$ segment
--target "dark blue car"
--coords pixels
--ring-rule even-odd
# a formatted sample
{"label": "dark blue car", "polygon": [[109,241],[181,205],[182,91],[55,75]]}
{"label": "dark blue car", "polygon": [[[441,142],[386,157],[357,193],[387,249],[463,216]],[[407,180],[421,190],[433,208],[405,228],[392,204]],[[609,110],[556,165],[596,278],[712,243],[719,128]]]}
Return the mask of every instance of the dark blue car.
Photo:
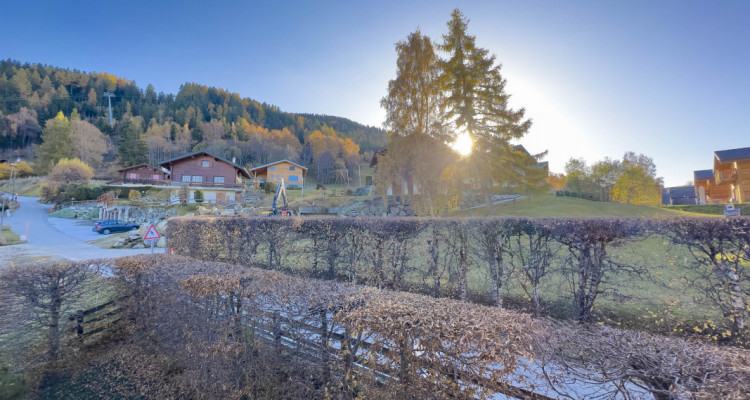
{"label": "dark blue car", "polygon": [[102,234],[109,234],[115,232],[123,232],[140,229],[138,224],[130,223],[120,220],[103,220],[95,222],[92,231]]}

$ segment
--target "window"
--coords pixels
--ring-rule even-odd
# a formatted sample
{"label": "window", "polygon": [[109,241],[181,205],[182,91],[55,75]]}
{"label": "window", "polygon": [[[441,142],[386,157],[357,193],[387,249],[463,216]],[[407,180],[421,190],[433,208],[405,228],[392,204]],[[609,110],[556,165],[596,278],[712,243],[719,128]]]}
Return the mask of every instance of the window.
{"label": "window", "polygon": [[210,161],[201,161],[201,166],[204,167],[210,167]]}
{"label": "window", "polygon": [[128,179],[137,179],[137,174],[135,173],[128,173],[127,176]]}
{"label": "window", "polygon": [[154,180],[158,180],[160,179],[160,175],[156,174],[154,174],[153,176],[152,174],[152,179]]}
{"label": "window", "polygon": [[182,175],[182,182],[191,182],[191,178],[193,178],[189,175]]}
{"label": "window", "polygon": [[289,169],[290,171],[294,171],[295,170],[295,166],[290,166]]}
{"label": "window", "polygon": [[299,177],[297,176],[289,176],[289,181],[292,182],[299,182]]}
{"label": "window", "polygon": [[225,182],[225,177],[221,176],[217,176],[213,178],[213,182],[216,184],[224,184]]}
{"label": "window", "polygon": [[200,183],[203,182],[203,176],[192,176],[192,182],[196,183]]}

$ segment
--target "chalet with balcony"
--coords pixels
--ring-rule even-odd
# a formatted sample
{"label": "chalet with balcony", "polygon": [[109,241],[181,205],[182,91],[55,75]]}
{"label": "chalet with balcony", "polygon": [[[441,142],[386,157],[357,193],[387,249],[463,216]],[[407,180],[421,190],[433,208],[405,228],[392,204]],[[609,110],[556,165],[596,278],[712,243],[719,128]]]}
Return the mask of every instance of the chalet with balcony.
{"label": "chalet with balcony", "polygon": [[[222,202],[240,200],[243,188],[243,179],[250,179],[251,175],[244,167],[206,151],[198,151],[160,162],[159,166],[169,172],[170,186],[186,186],[192,189],[199,188],[204,191],[205,202]],[[195,191],[191,190],[191,199]]]}
{"label": "chalet with balcony", "polygon": [[139,185],[169,185],[169,174],[167,170],[149,165],[150,164],[140,164],[118,170],[122,177],[122,184]]}
{"label": "chalet with balcony", "polygon": [[300,188],[303,186],[305,177],[308,169],[301,165],[285,159],[249,169],[249,173],[259,182],[271,182],[278,183],[283,179],[286,187],[293,188]]}
{"label": "chalet with balcony", "polygon": [[715,186],[711,188],[711,198],[725,202],[746,202],[750,201],[750,147],[717,151],[714,152],[714,176]]}

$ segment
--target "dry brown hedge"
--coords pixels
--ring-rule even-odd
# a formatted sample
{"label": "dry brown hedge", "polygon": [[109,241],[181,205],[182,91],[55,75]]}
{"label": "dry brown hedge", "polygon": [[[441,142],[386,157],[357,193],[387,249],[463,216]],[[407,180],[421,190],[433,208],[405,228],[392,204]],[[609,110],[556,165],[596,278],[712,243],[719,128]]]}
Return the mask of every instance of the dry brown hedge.
{"label": "dry brown hedge", "polygon": [[639,398],[650,394],[657,399],[698,398],[742,398],[750,388],[750,357],[747,351],[617,329],[535,319],[525,314],[463,302],[331,281],[290,276],[276,271],[189,259],[178,256],[155,255],[114,259],[115,273],[129,290],[135,293],[130,307],[133,326],[173,359],[178,367],[173,382],[184,396],[193,398],[238,397],[317,398],[485,398],[501,392],[519,398],[550,398],[590,396]]}

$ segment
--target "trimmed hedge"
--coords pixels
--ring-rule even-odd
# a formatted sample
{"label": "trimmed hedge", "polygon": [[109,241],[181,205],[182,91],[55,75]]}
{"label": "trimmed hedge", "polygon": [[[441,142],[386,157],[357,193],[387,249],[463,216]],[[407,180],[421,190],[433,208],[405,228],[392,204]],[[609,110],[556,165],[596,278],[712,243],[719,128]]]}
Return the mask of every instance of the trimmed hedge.
{"label": "trimmed hedge", "polygon": [[[707,284],[683,282],[703,291],[706,297],[726,318],[731,340],[747,338],[746,321],[750,312],[744,307],[750,303],[750,218],[698,218],[645,219],[633,218],[266,218],[237,218],[195,217],[170,219],[168,225],[169,245],[176,253],[198,259],[259,266],[310,277],[359,283],[381,288],[416,292],[465,300],[478,295],[500,306],[512,271],[514,278],[523,280],[532,311],[538,312],[540,305],[538,289],[553,270],[563,275],[571,283],[573,318],[583,322],[591,321],[595,302],[615,275],[624,274],[649,278],[649,267],[613,257],[614,249],[657,235],[693,257],[684,261],[685,267],[705,276]],[[469,272],[476,267],[486,271],[492,288],[489,293],[470,293],[467,283]],[[650,260],[651,266],[664,260]]]}
{"label": "trimmed hedge", "polygon": [[173,396],[192,398],[216,397],[345,398],[493,398],[499,393],[518,398],[551,399],[564,395],[579,398],[595,393],[602,398],[639,398],[649,394],[657,398],[739,398],[750,389],[750,356],[747,351],[611,328],[534,319],[528,315],[458,301],[342,283],[289,276],[279,272],[165,255],[116,258],[113,269],[127,293],[132,293],[129,307],[134,333],[144,332],[158,351],[166,353],[178,367]]}

